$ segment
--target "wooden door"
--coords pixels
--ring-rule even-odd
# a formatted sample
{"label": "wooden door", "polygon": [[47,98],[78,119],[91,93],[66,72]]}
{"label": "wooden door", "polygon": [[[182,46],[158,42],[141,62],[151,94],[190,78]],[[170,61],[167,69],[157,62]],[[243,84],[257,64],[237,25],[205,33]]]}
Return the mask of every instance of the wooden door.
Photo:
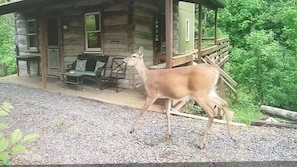
{"label": "wooden door", "polygon": [[58,23],[58,18],[48,18],[47,21],[47,27],[48,45],[48,49],[47,55],[48,59],[47,60],[47,75],[58,76],[59,76],[60,66],[59,42]]}

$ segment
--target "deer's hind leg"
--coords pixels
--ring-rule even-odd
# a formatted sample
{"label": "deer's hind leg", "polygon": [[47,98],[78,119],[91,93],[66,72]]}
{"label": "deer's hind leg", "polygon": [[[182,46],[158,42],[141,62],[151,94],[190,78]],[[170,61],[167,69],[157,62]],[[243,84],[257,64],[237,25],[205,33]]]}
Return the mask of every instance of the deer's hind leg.
{"label": "deer's hind leg", "polygon": [[201,150],[202,149],[205,147],[205,143],[206,143],[208,138],[208,134],[214,119],[216,113],[215,112],[207,94],[205,95],[194,95],[195,99],[199,105],[207,114],[209,119],[208,120],[206,128],[203,136],[198,146]]}

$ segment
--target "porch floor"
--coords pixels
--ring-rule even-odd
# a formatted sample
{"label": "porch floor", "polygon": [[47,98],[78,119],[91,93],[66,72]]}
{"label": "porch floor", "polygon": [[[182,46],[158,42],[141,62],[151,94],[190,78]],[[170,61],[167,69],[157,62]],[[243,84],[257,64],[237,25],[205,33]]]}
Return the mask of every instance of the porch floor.
{"label": "porch floor", "polygon": [[[95,84],[88,83],[82,85],[85,91],[77,91],[75,84],[70,86],[64,85],[64,82],[55,78],[51,78],[47,77],[47,85],[45,91],[47,91],[64,95],[80,97],[99,101],[107,103],[119,105],[126,106],[134,108],[141,109],[144,104],[145,100],[145,96],[140,89],[125,89],[117,93],[116,92],[114,87],[107,88],[103,90],[96,90]],[[0,83],[15,84],[28,87],[39,89],[43,89],[41,77],[33,74],[31,77],[27,74],[22,74],[19,76],[15,75],[12,75],[4,77],[0,77]],[[163,101],[159,100],[152,105],[149,109],[149,111],[163,112],[164,105]]]}

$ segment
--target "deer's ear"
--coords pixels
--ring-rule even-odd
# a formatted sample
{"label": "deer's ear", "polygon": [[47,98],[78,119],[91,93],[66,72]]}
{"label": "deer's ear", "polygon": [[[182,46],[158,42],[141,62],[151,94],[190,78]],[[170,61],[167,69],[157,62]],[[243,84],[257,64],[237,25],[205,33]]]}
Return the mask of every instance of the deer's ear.
{"label": "deer's ear", "polygon": [[143,53],[144,49],[141,45],[138,51],[139,55],[143,55]]}

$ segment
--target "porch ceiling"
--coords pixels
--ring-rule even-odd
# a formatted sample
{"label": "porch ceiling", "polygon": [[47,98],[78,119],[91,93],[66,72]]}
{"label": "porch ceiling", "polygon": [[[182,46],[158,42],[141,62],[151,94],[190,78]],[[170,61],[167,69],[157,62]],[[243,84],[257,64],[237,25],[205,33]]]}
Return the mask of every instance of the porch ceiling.
{"label": "porch ceiling", "polygon": [[[69,1],[71,0],[68,0],[25,0],[14,0],[9,2],[1,4],[0,5],[0,15],[2,15],[10,13],[24,11],[31,10],[35,8],[41,9],[44,5],[45,6],[56,3],[63,3]],[[179,0],[181,1],[190,2],[203,5],[204,6],[211,9],[216,10],[219,8],[221,8],[225,7],[225,2],[224,4],[223,0]]]}

